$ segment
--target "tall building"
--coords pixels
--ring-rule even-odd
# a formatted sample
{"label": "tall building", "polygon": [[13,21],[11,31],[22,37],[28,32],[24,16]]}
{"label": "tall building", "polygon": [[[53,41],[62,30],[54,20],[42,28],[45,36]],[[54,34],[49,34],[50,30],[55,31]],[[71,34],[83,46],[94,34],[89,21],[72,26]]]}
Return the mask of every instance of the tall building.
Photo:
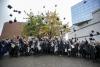
{"label": "tall building", "polygon": [[82,1],[77,4],[73,6],[72,6],[71,10],[72,16],[72,20],[73,26],[72,24],[72,29],[68,36],[70,38],[68,39],[75,38],[79,38],[79,40],[84,40],[85,38],[89,40],[91,32],[92,31],[94,31],[94,34],[97,36],[93,36],[93,37],[96,41],[100,41],[100,35],[98,35],[96,34],[100,33],[100,0],[84,0]]}
{"label": "tall building", "polygon": [[92,12],[100,8],[100,0],[84,0],[82,1],[77,4],[73,6],[72,6],[71,10],[72,14],[72,22],[73,24],[80,23],[84,21],[90,20],[93,19]]}

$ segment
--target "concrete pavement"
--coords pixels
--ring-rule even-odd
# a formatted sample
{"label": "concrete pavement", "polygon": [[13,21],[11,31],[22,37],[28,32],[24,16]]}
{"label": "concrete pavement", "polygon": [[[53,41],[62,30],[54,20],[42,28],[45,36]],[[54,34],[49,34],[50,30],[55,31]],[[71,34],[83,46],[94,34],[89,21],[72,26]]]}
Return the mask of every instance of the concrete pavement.
{"label": "concrete pavement", "polygon": [[48,55],[50,56],[29,56],[21,57],[13,58],[5,57],[1,60],[0,61],[0,67],[100,67],[100,63],[96,63],[95,61],[95,63],[89,60],[88,60],[81,58],[76,58],[64,56],[52,56]]}

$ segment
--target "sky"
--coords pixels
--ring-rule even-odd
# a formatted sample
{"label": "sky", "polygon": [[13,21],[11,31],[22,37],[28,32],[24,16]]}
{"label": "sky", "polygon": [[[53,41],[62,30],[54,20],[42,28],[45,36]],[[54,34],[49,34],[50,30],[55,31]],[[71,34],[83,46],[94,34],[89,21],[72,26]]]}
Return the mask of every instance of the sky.
{"label": "sky", "polygon": [[[13,20],[16,16],[17,21],[22,22],[27,22],[25,21],[27,20],[22,18],[27,18],[26,13],[25,15],[24,10],[27,12],[31,11],[30,10],[31,8],[31,10],[34,14],[35,15],[48,12],[49,11],[55,11],[56,10],[58,15],[63,23],[63,24],[67,24],[65,23],[70,22],[70,26],[72,24],[71,19],[71,7],[81,1],[83,0],[0,0],[0,34],[1,34],[3,26],[4,23],[10,20]],[[21,11],[21,14],[15,13],[13,11],[14,9],[17,10]],[[8,4],[12,5],[13,8],[11,10],[7,8],[7,5],[10,5]],[[13,17],[10,17],[9,15],[10,13],[13,14]],[[63,20],[64,16],[66,18],[67,19]],[[57,5],[57,7],[54,6]],[[42,7],[45,6],[45,8]]]}

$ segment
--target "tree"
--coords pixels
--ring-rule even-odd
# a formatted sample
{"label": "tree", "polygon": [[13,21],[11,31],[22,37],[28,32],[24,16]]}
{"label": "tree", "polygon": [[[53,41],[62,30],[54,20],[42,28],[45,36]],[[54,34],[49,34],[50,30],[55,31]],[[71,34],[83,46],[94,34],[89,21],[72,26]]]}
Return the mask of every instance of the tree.
{"label": "tree", "polygon": [[28,17],[28,21],[25,25],[23,31],[23,35],[29,36],[42,37],[46,36],[50,38],[52,38],[56,36],[59,36],[63,34],[63,32],[69,32],[70,28],[69,30],[68,24],[64,25],[62,25],[62,23],[57,15],[56,11],[52,12],[45,13],[47,14],[45,15],[36,15],[35,17],[31,11],[30,14],[29,14],[25,12],[26,13]]}
{"label": "tree", "polygon": [[47,19],[47,23],[49,27],[49,33],[48,31],[49,35],[50,38],[57,36],[60,36],[64,34],[66,31],[66,33],[70,31],[70,29],[68,25],[69,24],[62,25],[62,23],[59,18],[56,12],[56,11],[52,12],[48,12],[45,18]]}
{"label": "tree", "polygon": [[48,30],[48,26],[47,25],[43,23],[43,16],[39,15],[34,16],[32,12],[29,13],[31,14],[29,14],[25,12],[26,13],[28,17],[28,21],[24,26],[24,28],[22,34],[26,36],[31,36],[40,37],[44,35],[44,32],[45,34]]}

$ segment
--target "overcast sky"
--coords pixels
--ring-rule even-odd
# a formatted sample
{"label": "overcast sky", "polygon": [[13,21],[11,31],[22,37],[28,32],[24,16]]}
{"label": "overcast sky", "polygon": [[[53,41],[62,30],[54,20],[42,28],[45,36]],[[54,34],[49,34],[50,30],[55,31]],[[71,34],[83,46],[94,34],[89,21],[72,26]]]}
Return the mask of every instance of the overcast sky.
{"label": "overcast sky", "polygon": [[[12,20],[16,17],[19,22],[25,22],[26,20],[22,18],[25,18],[26,16],[24,12],[24,10],[27,12],[31,11],[29,10],[32,9],[32,11],[35,15],[43,13],[45,13],[49,10],[50,11],[54,11],[56,8],[58,14],[60,18],[63,22],[64,23],[70,22],[71,25],[71,6],[72,6],[81,1],[83,0],[0,0],[0,34],[2,32],[2,28],[5,21],[6,22],[10,20]],[[14,8],[15,9],[20,10],[22,13],[21,14],[13,13]],[[9,4],[13,6],[13,8],[11,10],[7,8],[7,4],[8,6]],[[9,14],[12,13],[13,15],[13,17],[10,17]],[[66,19],[67,20],[63,20],[64,16]],[[43,9],[43,6],[45,6],[45,9]],[[57,6],[55,9],[55,5],[57,5]]]}

